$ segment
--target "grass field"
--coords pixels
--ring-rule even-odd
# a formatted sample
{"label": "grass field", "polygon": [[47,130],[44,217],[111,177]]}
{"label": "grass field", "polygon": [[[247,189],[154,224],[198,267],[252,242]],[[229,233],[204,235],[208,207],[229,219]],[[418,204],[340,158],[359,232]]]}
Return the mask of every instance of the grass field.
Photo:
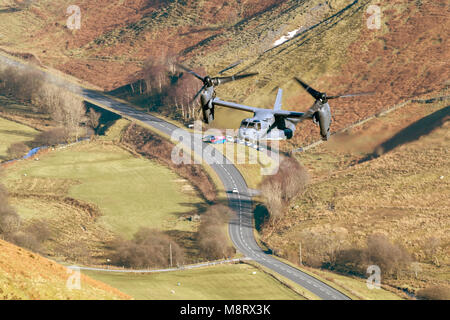
{"label": "grass field", "polygon": [[140,274],[136,275],[87,271],[83,272],[88,276],[108,284],[131,296],[136,299],[152,299],[161,300],[165,299],[178,300],[186,299],[193,300],[210,299],[217,300],[221,299],[240,300],[248,299],[263,300],[295,300],[305,299],[270,276],[253,267],[246,264],[233,264],[190,270],[152,274]]}
{"label": "grass field", "polygon": [[[10,190],[17,191],[24,188],[31,193],[48,192],[43,190],[44,186],[36,181],[45,181],[46,187],[54,183],[56,190],[51,191],[65,193],[64,187],[69,184],[67,192],[70,197],[96,204],[99,208],[102,214],[100,221],[107,229],[130,238],[140,227],[145,226],[164,230],[175,229],[184,231],[192,230],[191,224],[179,220],[180,215],[194,209],[201,201],[195,194],[188,183],[178,177],[168,169],[145,159],[135,158],[125,151],[118,147],[99,143],[83,143],[69,148],[49,153],[41,157],[39,161],[31,161],[23,162],[7,171],[7,184]],[[18,212],[30,210],[27,206],[21,208],[19,202]],[[59,183],[67,181],[63,186]]]}
{"label": "grass field", "polygon": [[5,119],[0,117],[0,160],[6,159],[6,152],[9,146],[15,143],[20,142],[26,142],[32,140],[39,133],[34,129],[24,125],[11,121]]}

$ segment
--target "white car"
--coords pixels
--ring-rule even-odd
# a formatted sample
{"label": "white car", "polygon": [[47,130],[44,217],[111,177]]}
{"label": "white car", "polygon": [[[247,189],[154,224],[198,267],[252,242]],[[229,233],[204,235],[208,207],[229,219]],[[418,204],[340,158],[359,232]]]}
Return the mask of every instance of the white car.
{"label": "white car", "polygon": [[232,192],[235,193],[239,193],[238,189],[236,187],[232,189]]}
{"label": "white car", "polygon": [[235,141],[233,136],[227,135],[226,138],[227,142],[234,142]]}

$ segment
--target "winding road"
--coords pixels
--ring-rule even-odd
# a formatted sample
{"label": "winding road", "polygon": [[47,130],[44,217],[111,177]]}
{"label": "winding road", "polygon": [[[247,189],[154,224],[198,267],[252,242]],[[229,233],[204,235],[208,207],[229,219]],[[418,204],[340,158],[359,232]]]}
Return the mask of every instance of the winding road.
{"label": "winding road", "polygon": [[[246,257],[251,259],[298,284],[322,299],[329,300],[350,300],[347,296],[310,275],[282,262],[270,255],[265,253],[258,245],[254,237],[252,199],[245,180],[236,167],[219,151],[211,152],[211,146],[202,142],[193,146],[193,141],[201,141],[201,138],[175,125],[164,120],[137,110],[125,103],[119,101],[101,92],[88,89],[56,75],[39,69],[45,76],[48,81],[63,87],[80,96],[85,100],[98,106],[111,110],[124,117],[148,125],[169,136],[176,137],[182,137],[181,143],[188,148],[210,165],[223,183],[228,198],[229,206],[238,214],[229,222],[229,234],[236,248]],[[20,68],[28,67],[35,68],[19,61],[0,54],[0,63],[14,66]],[[231,191],[236,188],[237,194]]]}

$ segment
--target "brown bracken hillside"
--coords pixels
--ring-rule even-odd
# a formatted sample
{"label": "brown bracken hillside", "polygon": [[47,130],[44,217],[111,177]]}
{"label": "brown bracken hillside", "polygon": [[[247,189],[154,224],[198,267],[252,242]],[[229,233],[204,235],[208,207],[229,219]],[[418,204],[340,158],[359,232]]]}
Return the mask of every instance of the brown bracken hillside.
{"label": "brown bracken hillside", "polygon": [[130,297],[111,287],[81,274],[81,290],[75,289],[70,290],[66,285],[68,279],[71,274],[66,267],[65,267],[29,251],[4,241],[0,239],[0,300],[9,299],[19,300],[26,299],[40,300],[83,299],[130,299]]}

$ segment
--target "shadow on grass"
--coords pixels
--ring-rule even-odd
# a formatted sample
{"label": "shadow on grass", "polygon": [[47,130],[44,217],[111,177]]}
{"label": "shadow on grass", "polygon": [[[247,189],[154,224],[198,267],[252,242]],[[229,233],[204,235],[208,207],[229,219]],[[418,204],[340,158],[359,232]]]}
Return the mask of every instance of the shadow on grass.
{"label": "shadow on grass", "polygon": [[18,12],[23,10],[23,9],[12,7],[8,8],[1,8],[0,10],[0,14],[4,14]]}
{"label": "shadow on grass", "polygon": [[4,130],[0,129],[0,134],[16,135],[26,137],[34,137],[35,135],[34,133],[26,132],[19,130]]}
{"label": "shadow on grass", "polygon": [[376,148],[374,152],[361,159],[358,163],[362,163],[377,158],[382,154],[389,152],[401,145],[417,140],[421,137],[428,134],[437,128],[442,126],[444,123],[450,119],[450,106],[447,106],[415,122],[399,132]]}

